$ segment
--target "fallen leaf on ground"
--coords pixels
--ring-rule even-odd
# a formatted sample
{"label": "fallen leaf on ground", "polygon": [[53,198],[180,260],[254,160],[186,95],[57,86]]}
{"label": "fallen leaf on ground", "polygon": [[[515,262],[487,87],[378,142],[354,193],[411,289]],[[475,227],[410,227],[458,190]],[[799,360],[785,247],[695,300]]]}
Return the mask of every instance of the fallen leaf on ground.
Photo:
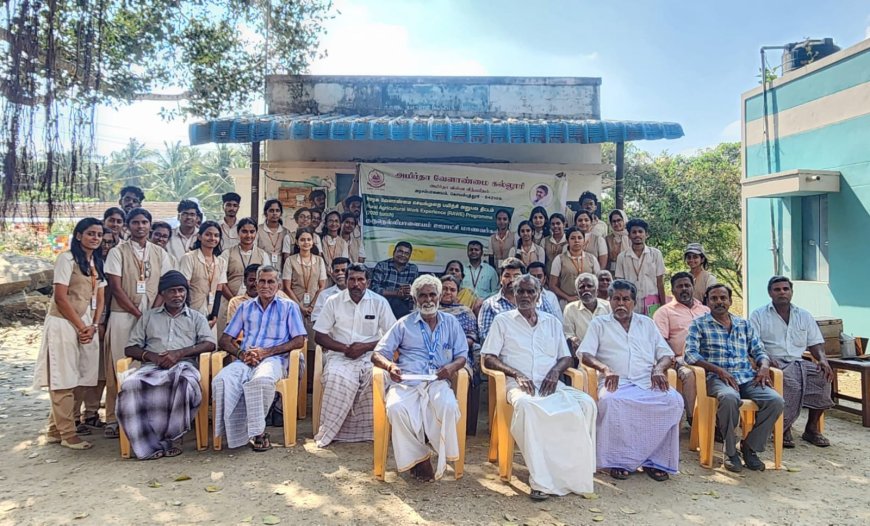
{"label": "fallen leaf on ground", "polygon": [[599,498],[599,495],[594,493],[583,493],[582,496],[585,499],[590,500],[594,500]]}
{"label": "fallen leaf on ground", "polygon": [[603,522],[605,519],[605,517],[601,515],[597,515],[592,518],[592,520],[595,522]]}
{"label": "fallen leaf on ground", "polygon": [[503,516],[506,521],[513,522],[518,520],[517,518],[508,513],[505,513]]}
{"label": "fallen leaf on ground", "polygon": [[90,515],[88,514],[90,513],[84,512],[76,514],[73,518],[74,520],[78,520],[86,518]]}
{"label": "fallen leaf on ground", "polygon": [[27,456],[28,459],[33,459],[38,457],[39,455],[39,453],[38,452],[34,452]]}
{"label": "fallen leaf on ground", "polygon": [[801,468],[797,467],[790,467],[786,468],[787,473],[788,472],[800,472],[801,470]]}
{"label": "fallen leaf on ground", "polygon": [[175,477],[173,481],[177,482],[192,480],[190,476],[186,474],[180,474]]}
{"label": "fallen leaf on ground", "polygon": [[217,492],[221,491],[222,488],[217,486],[211,485],[205,487],[205,491],[210,493]]}
{"label": "fallen leaf on ground", "polygon": [[151,479],[153,480],[150,480],[146,483],[148,487],[153,488],[158,488],[162,487],[162,484],[157,481],[156,479]]}
{"label": "fallen leaf on ground", "polygon": [[214,481],[218,481],[222,479],[225,473],[221,472],[211,472],[211,480]]}
{"label": "fallen leaf on ground", "polygon": [[181,506],[182,504],[182,502],[180,501],[174,501],[170,503],[172,504],[170,505],[175,506]]}
{"label": "fallen leaf on ground", "polygon": [[264,516],[262,520],[264,525],[275,525],[280,523],[280,518],[276,516],[272,515],[266,515],[268,516]]}
{"label": "fallen leaf on ground", "polygon": [[595,508],[589,508],[589,510],[587,511],[594,513],[601,513],[602,511],[601,509]]}
{"label": "fallen leaf on ground", "polygon": [[630,508],[622,507],[624,508],[620,508],[620,510],[622,513],[630,515],[635,514],[638,512]]}
{"label": "fallen leaf on ground", "polygon": [[253,520],[253,516],[246,516],[239,521],[242,523],[251,523]]}

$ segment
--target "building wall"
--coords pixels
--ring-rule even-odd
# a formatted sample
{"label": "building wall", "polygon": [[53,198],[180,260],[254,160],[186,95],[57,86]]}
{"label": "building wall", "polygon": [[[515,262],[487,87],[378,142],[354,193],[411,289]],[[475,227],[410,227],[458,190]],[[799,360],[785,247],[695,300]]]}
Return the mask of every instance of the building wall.
{"label": "building wall", "polygon": [[[870,261],[870,243],[863,242],[870,204],[870,39],[790,73],[774,82],[767,95],[767,142],[764,135],[764,98],[760,87],[743,95],[744,177],[749,178],[795,169],[833,170],[841,173],[840,192],[828,194],[827,220],[829,277],[827,281],[796,280],[794,301],[818,316],[832,316],[844,319],[844,332],[866,336],[870,331],[867,322],[870,311],[870,284],[866,279],[864,262]],[[792,277],[801,277],[801,196],[746,200],[744,232],[745,283],[748,311],[767,303],[766,282],[771,275],[779,273]],[[776,236],[781,268],[775,269],[771,239]]]}
{"label": "building wall", "polygon": [[550,77],[411,77],[278,75],[267,77],[267,89],[268,113],[273,114],[301,113],[310,114],[340,113],[345,115],[438,116],[475,118],[545,118],[600,119],[600,78]]}

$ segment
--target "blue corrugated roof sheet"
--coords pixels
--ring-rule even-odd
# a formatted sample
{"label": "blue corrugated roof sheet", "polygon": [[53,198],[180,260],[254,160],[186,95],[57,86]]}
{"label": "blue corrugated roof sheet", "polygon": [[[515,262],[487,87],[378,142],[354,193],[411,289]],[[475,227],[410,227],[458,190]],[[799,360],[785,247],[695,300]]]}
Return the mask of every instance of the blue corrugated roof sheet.
{"label": "blue corrugated roof sheet", "polygon": [[213,143],[245,143],[269,140],[392,141],[422,141],[464,144],[531,144],[574,143],[578,144],[667,139],[677,139],[684,135],[681,124],[669,122],[593,120],[481,119],[357,116],[337,115],[291,114],[228,118],[190,124],[189,129],[190,145]]}

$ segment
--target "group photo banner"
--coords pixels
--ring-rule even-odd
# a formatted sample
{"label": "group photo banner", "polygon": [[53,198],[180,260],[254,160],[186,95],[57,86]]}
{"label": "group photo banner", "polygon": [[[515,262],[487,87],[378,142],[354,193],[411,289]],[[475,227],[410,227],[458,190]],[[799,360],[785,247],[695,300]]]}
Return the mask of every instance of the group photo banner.
{"label": "group photo banner", "polygon": [[424,272],[441,272],[448,261],[456,259],[467,263],[466,244],[472,240],[480,240],[489,254],[489,237],[495,230],[495,212],[500,209],[510,211],[512,218],[511,228],[514,232],[518,223],[528,218],[533,207],[543,206],[549,214],[564,211],[567,199],[567,182],[564,174],[550,174],[454,165],[420,164],[360,164],[358,168],[363,208],[363,237],[368,263],[390,258],[397,242],[406,241],[413,245],[412,261]]}

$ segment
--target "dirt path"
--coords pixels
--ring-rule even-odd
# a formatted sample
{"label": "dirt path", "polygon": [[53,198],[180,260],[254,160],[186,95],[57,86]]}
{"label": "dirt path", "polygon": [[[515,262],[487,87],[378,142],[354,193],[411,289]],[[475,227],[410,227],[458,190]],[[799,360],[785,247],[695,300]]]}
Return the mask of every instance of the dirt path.
{"label": "dirt path", "polygon": [[[469,437],[465,478],[455,482],[449,469],[444,481],[421,485],[389,471],[386,484],[371,477],[371,444],[338,444],[324,451],[313,447],[309,418],[299,424],[299,445],[258,454],[247,449],[196,453],[192,433],[186,440],[183,456],[151,462],[119,459],[117,442],[95,435],[93,450],[78,453],[42,442],[39,433],[44,426],[48,408],[47,394],[28,391],[40,333],[36,325],[0,331],[0,525],[62,524],[91,525],[138,524],[279,524],[531,524],[869,524],[870,464],[866,448],[870,434],[849,415],[835,414],[826,422],[834,446],[824,451],[799,441],[797,449],[785,451],[785,470],[734,475],[721,469],[705,470],[698,465],[696,453],[687,451],[688,432],[683,434],[682,473],[661,485],[640,474],[618,483],[604,474],[596,476],[596,500],[573,495],[539,504],[528,500],[527,473],[518,454],[512,486],[499,482],[496,467],[486,461],[488,429],[484,420],[479,437]],[[762,455],[772,469],[772,451]],[[175,481],[181,474],[191,479]]]}

